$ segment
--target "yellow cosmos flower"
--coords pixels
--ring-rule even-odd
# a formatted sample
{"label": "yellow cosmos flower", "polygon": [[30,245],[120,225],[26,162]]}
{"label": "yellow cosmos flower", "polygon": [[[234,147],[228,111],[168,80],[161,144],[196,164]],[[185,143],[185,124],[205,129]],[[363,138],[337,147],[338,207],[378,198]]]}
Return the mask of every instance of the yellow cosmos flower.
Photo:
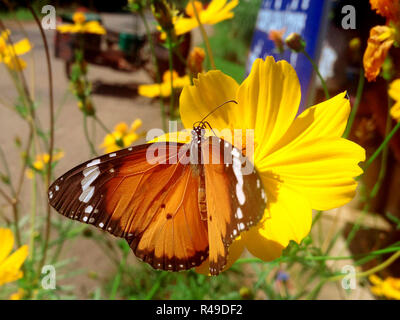
{"label": "yellow cosmos flower", "polygon": [[76,12],[75,14],[74,12],[73,18],[74,24],[63,24],[57,27],[57,30],[62,33],[85,33],[98,34],[102,35],[107,33],[104,27],[97,21],[90,21],[86,22],[86,17],[84,13],[80,12]]}
{"label": "yellow cosmos flower", "polygon": [[24,298],[22,297],[24,297],[26,293],[24,289],[20,288],[19,287],[18,291],[10,295],[9,300],[20,300]]}
{"label": "yellow cosmos flower", "polygon": [[[171,94],[171,76],[170,71],[166,71],[163,76],[163,81],[161,84],[139,85],[138,90],[139,95],[151,98],[162,96],[163,97],[169,97]],[[186,75],[180,78],[176,71],[173,71],[172,78],[173,76],[173,88],[176,89],[182,88],[186,85],[190,85],[190,78]]]}
{"label": "yellow cosmos flower", "polygon": [[20,269],[26,258],[28,254],[28,246],[26,245],[22,246],[12,254],[10,256],[14,243],[14,237],[12,231],[9,229],[0,228],[0,286],[6,283],[12,282],[19,279],[23,276],[23,272]]}
{"label": "yellow cosmos flower", "polygon": [[18,71],[25,69],[27,63],[22,59],[17,56],[22,55],[30,51],[32,47],[28,39],[23,39],[12,45],[8,44],[8,40],[10,33],[9,29],[0,33],[0,63],[4,63],[7,67],[13,70]]}
{"label": "yellow cosmos flower", "polygon": [[363,62],[365,71],[365,75],[368,81],[374,81],[379,74],[383,63],[385,60],[389,50],[392,46],[395,40],[395,29],[387,26],[374,26],[370,31],[367,48],[364,54]]}
{"label": "yellow cosmos flower", "polygon": [[104,149],[105,153],[113,152],[127,147],[131,145],[140,138],[141,134],[136,132],[142,125],[141,119],[137,119],[132,122],[130,129],[125,122],[121,122],[114,127],[114,132],[106,135],[101,146],[100,147]]}
{"label": "yellow cosmos flower", "polygon": [[400,121],[400,79],[398,79],[393,81],[390,85],[389,90],[389,94],[392,99],[396,102],[390,111],[392,118],[396,120],[396,121]]}
{"label": "yellow cosmos flower", "polygon": [[[254,163],[261,178],[268,200],[264,216],[257,226],[242,234],[230,247],[227,268],[240,256],[245,247],[255,256],[265,261],[270,261],[280,256],[284,248],[293,240],[299,243],[310,231],[312,219],[312,209],[327,210],[344,205],[354,197],[357,183],[354,179],[362,173],[358,163],[365,160],[365,150],[358,145],[341,137],[345,129],[350,110],[350,104],[346,97],[346,93],[342,93],[329,100],[308,109],[296,118],[301,97],[300,84],[295,71],[287,61],[275,62],[271,56],[264,61],[258,58],[254,63],[250,74],[241,85],[230,77],[217,70],[210,71],[205,74],[199,74],[199,78],[194,80],[194,86],[185,86],[180,97],[180,112],[182,121],[185,128],[191,129],[194,123],[203,117],[216,107],[227,101],[234,99],[238,104],[228,104],[213,113],[206,119],[217,132],[226,129],[254,129]],[[201,272],[208,269],[208,261],[196,270]],[[176,140],[185,143],[188,135],[184,134]],[[173,140],[172,133],[159,139]]]}
{"label": "yellow cosmos flower", "polygon": [[[212,0],[205,9],[200,1],[194,1],[195,7],[202,25],[213,25],[225,20],[230,19],[234,17],[234,13],[232,11],[238,4],[240,0],[232,0],[228,2],[227,0]],[[189,1],[186,7],[185,12],[190,17],[179,17],[175,19],[174,24],[175,34],[179,36],[186,33],[199,26],[198,22],[196,18],[192,3],[193,2]],[[161,39],[165,39],[167,34],[163,33],[162,32]]]}
{"label": "yellow cosmos flower", "polygon": [[[27,169],[26,174],[29,179],[32,179],[34,174],[34,170],[38,172],[42,172],[43,173],[48,163],[50,158],[49,154],[45,153],[44,154],[40,154],[36,155],[35,161],[32,164],[32,169]],[[56,152],[53,156],[52,161],[54,163],[58,161],[65,156],[63,151],[58,151],[60,152]]]}
{"label": "yellow cosmos flower", "polygon": [[400,300],[400,278],[387,277],[387,278],[383,280],[379,278],[379,277],[375,275],[370,275],[369,279],[373,285],[371,288],[371,292],[377,296],[385,297],[389,299],[391,299]]}

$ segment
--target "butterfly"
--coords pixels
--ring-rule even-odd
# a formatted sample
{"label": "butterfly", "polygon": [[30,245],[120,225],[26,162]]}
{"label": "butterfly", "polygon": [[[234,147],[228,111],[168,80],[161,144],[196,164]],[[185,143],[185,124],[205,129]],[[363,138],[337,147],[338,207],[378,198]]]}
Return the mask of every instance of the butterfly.
{"label": "butterfly", "polygon": [[228,142],[216,136],[205,137],[205,129],[211,125],[203,119],[193,125],[192,138],[189,144],[170,142],[157,142],[134,146],[101,156],[82,163],[55,180],[48,191],[49,204],[61,214],[69,218],[93,225],[118,237],[125,239],[136,256],[156,269],[171,271],[187,270],[200,265],[208,258],[210,275],[218,275],[226,265],[230,245],[241,233],[256,225],[263,215],[266,204],[266,198],[259,175],[248,158]]}

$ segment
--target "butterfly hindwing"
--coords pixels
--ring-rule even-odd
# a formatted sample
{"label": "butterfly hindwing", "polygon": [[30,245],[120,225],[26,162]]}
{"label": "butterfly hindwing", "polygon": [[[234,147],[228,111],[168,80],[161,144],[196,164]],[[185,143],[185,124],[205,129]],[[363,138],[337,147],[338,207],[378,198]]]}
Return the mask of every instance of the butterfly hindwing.
{"label": "butterfly hindwing", "polygon": [[203,152],[208,149],[209,155],[209,164],[205,164],[206,195],[207,201],[209,244],[209,267],[211,275],[215,275],[222,271],[227,261],[228,249],[233,240],[238,237],[240,233],[257,224],[263,215],[265,207],[265,195],[260,177],[247,157],[243,156],[241,151],[222,139],[211,137],[203,145]]}

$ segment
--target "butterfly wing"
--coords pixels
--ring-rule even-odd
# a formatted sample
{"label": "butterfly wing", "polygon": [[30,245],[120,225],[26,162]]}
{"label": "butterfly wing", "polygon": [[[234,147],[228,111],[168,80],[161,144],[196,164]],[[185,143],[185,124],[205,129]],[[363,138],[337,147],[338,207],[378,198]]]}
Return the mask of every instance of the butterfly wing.
{"label": "butterfly wing", "polygon": [[199,265],[208,257],[208,235],[206,222],[201,220],[197,202],[199,181],[199,177],[193,175],[190,164],[183,164],[179,161],[181,156],[188,153],[188,145],[171,143],[153,143],[130,148],[102,156],[84,163],[73,169],[55,181],[49,189],[49,200],[51,205],[63,215],[82,222],[91,224],[116,236],[127,240],[136,256],[158,269],[175,271],[189,269]]}
{"label": "butterfly wing", "polygon": [[205,159],[210,159],[204,164],[205,170],[205,178],[208,220],[209,248],[209,267],[211,275],[217,275],[224,267],[227,261],[228,249],[233,240],[242,232],[247,230],[252,226],[257,224],[263,215],[265,207],[265,195],[260,178],[249,159],[243,156],[241,152],[229,143],[216,137],[209,137],[207,141],[202,144],[202,152]]}

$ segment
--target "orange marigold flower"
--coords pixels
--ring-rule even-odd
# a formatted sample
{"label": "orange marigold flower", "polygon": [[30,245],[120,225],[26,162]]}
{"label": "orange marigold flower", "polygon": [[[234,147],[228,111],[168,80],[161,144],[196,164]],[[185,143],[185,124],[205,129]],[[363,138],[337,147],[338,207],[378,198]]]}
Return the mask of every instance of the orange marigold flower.
{"label": "orange marigold flower", "polygon": [[395,29],[387,26],[374,26],[370,31],[370,36],[368,42],[367,48],[364,54],[363,62],[365,71],[365,75],[368,81],[374,81],[379,74],[383,63],[385,60],[389,50],[392,46],[394,42]]}
{"label": "orange marigold flower", "polygon": [[188,62],[188,67],[193,76],[197,76],[197,74],[202,72],[203,70],[203,62],[205,58],[205,50],[199,47],[195,47],[190,53],[189,55]]}
{"label": "orange marigold flower", "polygon": [[377,12],[377,13],[386,18],[393,21],[398,21],[400,17],[400,2],[396,0],[370,0],[371,8]]}
{"label": "orange marigold flower", "polygon": [[270,30],[268,37],[270,40],[274,42],[275,46],[279,53],[282,53],[284,50],[284,44],[283,35],[285,34],[286,30],[286,28],[284,28],[280,30]]}

